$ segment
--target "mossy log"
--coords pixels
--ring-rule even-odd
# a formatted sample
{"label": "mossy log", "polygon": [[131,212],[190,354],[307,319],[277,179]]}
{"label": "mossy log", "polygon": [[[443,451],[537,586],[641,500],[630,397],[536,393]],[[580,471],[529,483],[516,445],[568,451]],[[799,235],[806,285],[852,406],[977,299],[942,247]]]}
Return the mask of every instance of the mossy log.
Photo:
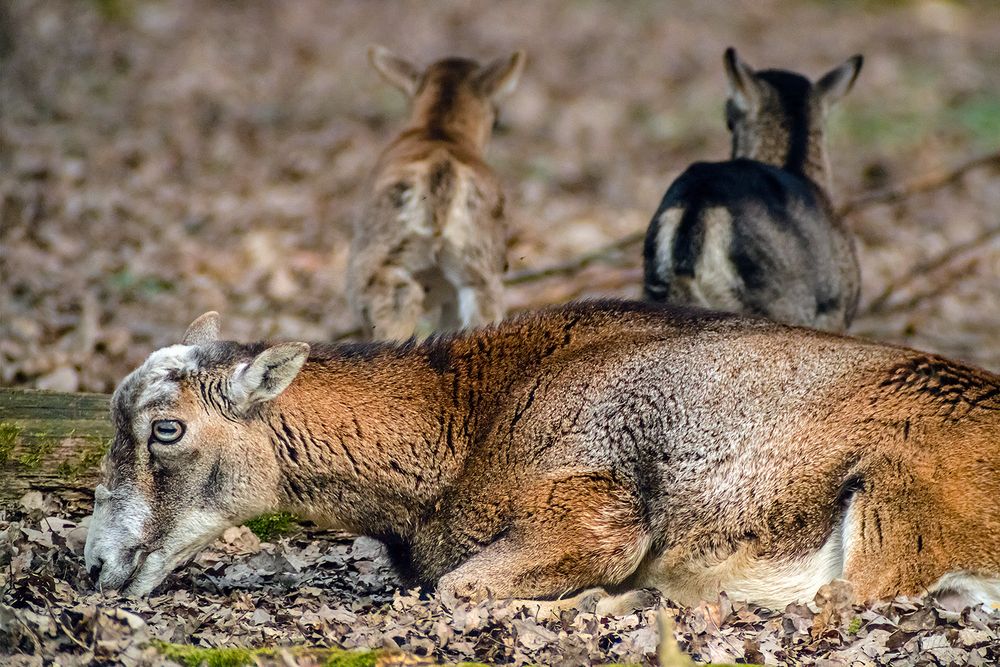
{"label": "mossy log", "polygon": [[27,491],[53,492],[68,499],[89,501],[99,476],[99,464],[113,432],[109,417],[109,396],[101,394],[51,392],[0,387],[0,507],[12,507]]}

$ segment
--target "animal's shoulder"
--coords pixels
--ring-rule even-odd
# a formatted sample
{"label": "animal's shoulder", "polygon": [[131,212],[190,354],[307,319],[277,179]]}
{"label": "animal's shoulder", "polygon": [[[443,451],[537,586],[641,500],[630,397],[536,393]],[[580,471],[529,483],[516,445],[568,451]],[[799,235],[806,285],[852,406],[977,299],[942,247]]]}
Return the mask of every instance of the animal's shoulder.
{"label": "animal's shoulder", "polygon": [[738,206],[750,203],[772,207],[786,207],[790,201],[797,201],[810,206],[825,205],[825,196],[809,179],[777,167],[752,160],[738,159],[722,162],[697,162],[691,165],[672,184],[665,195],[664,204],[692,204],[728,206]]}

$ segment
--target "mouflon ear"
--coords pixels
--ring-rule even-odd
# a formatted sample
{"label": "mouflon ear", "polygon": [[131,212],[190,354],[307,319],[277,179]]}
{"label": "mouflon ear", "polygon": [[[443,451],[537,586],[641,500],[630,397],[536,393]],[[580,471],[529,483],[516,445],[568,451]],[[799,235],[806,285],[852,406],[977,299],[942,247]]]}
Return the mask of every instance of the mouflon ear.
{"label": "mouflon ear", "polygon": [[181,344],[192,346],[202,345],[219,340],[220,334],[220,317],[218,312],[214,311],[209,311],[196,318],[188,327],[182,339]]}
{"label": "mouflon ear", "polygon": [[833,104],[849,92],[853,86],[861,70],[863,63],[863,56],[859,54],[850,58],[838,67],[832,70],[819,79],[815,84],[816,93],[827,107]]}
{"label": "mouflon ear", "polygon": [[515,90],[526,62],[526,53],[522,50],[518,50],[509,57],[496,59],[483,67],[476,78],[476,84],[483,94],[494,100],[498,100],[510,94]]}
{"label": "mouflon ear", "polygon": [[230,379],[228,390],[229,398],[237,405],[245,409],[256,403],[272,400],[281,394],[292,382],[300,371],[308,356],[310,348],[308,344],[299,342],[289,342],[276,344],[257,355],[253,361],[248,364],[237,367]]}
{"label": "mouflon ear", "polygon": [[724,53],[724,63],[729,86],[729,95],[734,104],[743,112],[748,113],[755,111],[759,106],[760,96],[758,85],[755,75],[754,70],[741,59],[733,47],[729,47]]}
{"label": "mouflon ear", "polygon": [[398,88],[411,98],[415,95],[421,78],[421,72],[416,66],[382,46],[376,45],[369,48],[369,60],[384,80]]}

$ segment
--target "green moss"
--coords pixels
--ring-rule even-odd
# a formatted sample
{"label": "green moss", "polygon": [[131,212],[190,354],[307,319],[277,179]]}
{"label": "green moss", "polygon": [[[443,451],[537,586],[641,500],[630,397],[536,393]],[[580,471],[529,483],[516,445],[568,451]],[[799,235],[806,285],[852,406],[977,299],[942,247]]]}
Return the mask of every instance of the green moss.
{"label": "green moss", "polygon": [[15,425],[10,423],[0,423],[0,465],[6,464],[14,448],[15,441],[21,429]]}
{"label": "green moss", "polygon": [[[245,648],[239,647],[217,648],[204,648],[153,640],[152,644],[164,657],[189,667],[241,667],[260,663],[267,664],[282,664],[278,652],[283,649],[272,648]],[[293,655],[308,655],[318,661],[322,661],[323,667],[374,667],[378,654],[373,651],[353,651],[330,648],[289,647],[284,649]]]}
{"label": "green moss", "polygon": [[50,454],[57,444],[57,440],[49,437],[45,434],[37,434],[30,438],[26,439],[22,442],[23,450],[21,454],[17,457],[17,461],[26,468],[31,469],[38,468],[43,460]]}
{"label": "green moss", "polygon": [[190,667],[198,667],[203,664],[209,667],[242,667],[246,665],[253,665],[255,655],[262,655],[267,649],[224,648],[202,648],[156,641],[154,645],[164,657]]}
{"label": "green moss", "polygon": [[133,2],[129,0],[92,0],[93,5],[101,17],[110,22],[124,22],[131,18],[134,10]]}
{"label": "green moss", "polygon": [[375,667],[377,660],[377,654],[373,651],[351,651],[333,650],[324,663],[324,667]]}
{"label": "green moss", "polygon": [[57,469],[57,474],[70,481],[75,480],[85,473],[95,472],[108,447],[108,441],[95,437],[85,438],[84,444],[77,451],[73,459],[62,462]]}
{"label": "green moss", "polygon": [[1000,96],[992,95],[979,95],[967,100],[949,111],[948,115],[960,127],[970,134],[973,140],[984,149],[994,146],[996,137],[1000,136]]}
{"label": "green moss", "polygon": [[297,524],[297,518],[293,515],[286,513],[276,513],[272,514],[266,514],[247,521],[245,524],[257,537],[263,541],[268,541],[280,535],[286,534],[295,528]]}
{"label": "green moss", "polygon": [[860,630],[862,626],[862,620],[860,616],[856,616],[852,618],[848,626],[847,631],[852,635],[856,635]]}

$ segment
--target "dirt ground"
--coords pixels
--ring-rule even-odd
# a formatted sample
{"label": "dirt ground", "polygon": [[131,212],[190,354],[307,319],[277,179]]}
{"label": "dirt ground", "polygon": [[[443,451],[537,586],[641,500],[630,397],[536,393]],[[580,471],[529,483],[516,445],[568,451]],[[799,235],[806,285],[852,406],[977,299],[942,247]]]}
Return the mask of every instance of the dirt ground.
{"label": "dirt ground", "polygon": [[[504,105],[488,158],[504,183],[511,220],[510,275],[559,264],[644,229],[669,182],[693,160],[726,158],[722,53],[731,44],[754,66],[788,67],[816,77],[858,52],[867,58],[857,85],[830,118],[829,137],[837,203],[944,169],[1000,148],[1000,14],[995,1],[759,0],[751,3],[564,0],[549,1],[325,2],[74,0],[16,0],[0,5],[0,385],[106,392],[155,348],[176,342],[194,316],[211,309],[222,312],[225,335],[240,340],[266,338],[330,340],[357,328],[344,300],[346,252],[361,185],[378,152],[405,120],[405,100],[367,65],[366,48],[377,42],[422,63],[453,53],[487,59],[524,47],[530,59],[518,90]],[[945,186],[893,203],[859,207],[847,218],[857,235],[863,278],[862,312],[851,333],[930,350],[1000,372],[1000,171],[984,166]],[[864,640],[875,646],[859,664],[959,664],[987,664],[998,657],[997,617],[973,618],[906,602],[874,611],[854,635],[813,633],[809,610],[774,616],[760,610],[679,611],[687,649],[700,659],[747,659],[810,665],[819,654],[852,665],[835,652]],[[317,593],[303,608],[320,615],[313,626],[281,615],[260,583],[277,572],[219,585],[209,563],[196,564],[163,594],[180,606],[132,608],[156,636],[174,641],[187,636],[206,644],[329,640],[345,627],[370,629],[356,645],[384,645],[384,622],[367,617],[393,596],[392,577],[370,564],[369,607],[351,601],[355,589]],[[7,514],[0,523],[3,600],[39,614],[53,604],[94,638],[106,606],[86,596],[78,548],[38,536],[40,515]],[[649,608],[627,628],[592,616],[590,630],[552,625],[524,649],[506,611],[476,610],[468,649],[428,649],[435,657],[485,659],[551,661],[564,636],[587,635],[571,655],[649,661],[650,636],[615,639],[648,627]],[[595,295],[639,296],[641,257],[634,245],[572,274],[519,282],[509,290],[513,310]],[[251,617],[261,604],[274,621],[233,620],[237,630],[194,612],[242,598]],[[440,604],[396,592],[397,606],[420,629],[443,617]],[[351,543],[343,538],[331,552],[330,571],[352,567]],[[321,535],[268,553],[298,553],[333,537]],[[33,591],[32,562],[49,574],[42,594]],[[86,652],[68,639],[49,645],[82,658]],[[737,649],[712,654],[728,630]],[[57,507],[42,515],[68,517],[75,522],[73,512]],[[72,635],[53,624],[44,640]],[[919,613],[913,632],[898,625]],[[969,649],[959,657],[935,649]],[[507,646],[495,655],[481,647]]]}

